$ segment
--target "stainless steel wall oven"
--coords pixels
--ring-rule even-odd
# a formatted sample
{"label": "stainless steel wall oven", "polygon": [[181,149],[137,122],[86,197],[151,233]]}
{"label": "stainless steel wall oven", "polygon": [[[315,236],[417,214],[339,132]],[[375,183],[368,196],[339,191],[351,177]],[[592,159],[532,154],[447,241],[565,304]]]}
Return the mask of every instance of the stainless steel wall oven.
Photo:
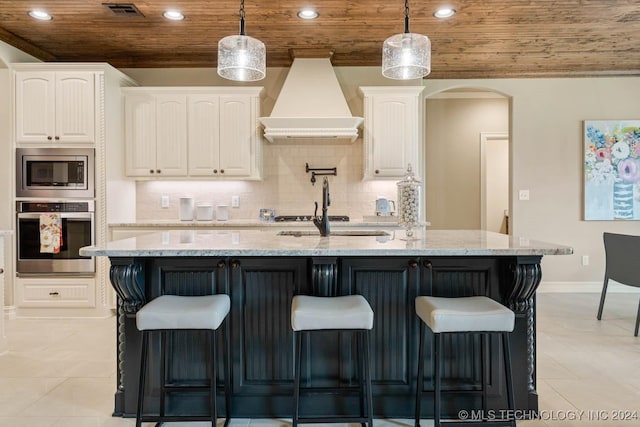
{"label": "stainless steel wall oven", "polygon": [[16,197],[22,198],[33,197],[43,197],[52,199],[65,198],[95,198],[94,177],[95,151],[91,148],[16,148]]}
{"label": "stainless steel wall oven", "polygon": [[[95,262],[93,258],[79,256],[79,249],[85,246],[93,245],[95,237],[94,216],[95,206],[93,200],[84,201],[73,200],[69,201],[17,201],[17,224],[16,228],[17,254],[17,261],[16,272],[20,275],[44,275],[48,274],[67,275],[95,275]],[[42,222],[43,218],[47,220],[53,217],[58,221],[61,240],[56,252],[48,251],[43,251],[43,243]]]}

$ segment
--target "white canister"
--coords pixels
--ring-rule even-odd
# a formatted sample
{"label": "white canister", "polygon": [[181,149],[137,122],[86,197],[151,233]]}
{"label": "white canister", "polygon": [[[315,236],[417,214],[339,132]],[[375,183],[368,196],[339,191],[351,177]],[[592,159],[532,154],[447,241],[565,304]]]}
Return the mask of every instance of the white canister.
{"label": "white canister", "polygon": [[211,221],[213,218],[213,206],[209,204],[201,204],[196,207],[196,217],[198,221]]}
{"label": "white canister", "polygon": [[216,208],[216,219],[219,221],[227,221],[228,219],[228,205],[217,205]]}
{"label": "white canister", "polygon": [[178,200],[180,200],[179,213],[179,217],[180,221],[192,221],[194,218],[194,199],[191,197],[182,197]]}

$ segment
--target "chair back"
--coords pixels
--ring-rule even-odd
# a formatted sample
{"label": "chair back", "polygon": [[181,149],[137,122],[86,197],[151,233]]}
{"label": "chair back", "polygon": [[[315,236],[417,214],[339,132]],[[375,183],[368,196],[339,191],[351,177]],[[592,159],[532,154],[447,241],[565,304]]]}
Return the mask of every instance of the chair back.
{"label": "chair back", "polygon": [[640,264],[637,264],[640,259],[640,236],[609,233],[605,232],[603,236],[605,251],[606,262],[605,279],[611,279],[623,284],[636,287],[640,287]]}

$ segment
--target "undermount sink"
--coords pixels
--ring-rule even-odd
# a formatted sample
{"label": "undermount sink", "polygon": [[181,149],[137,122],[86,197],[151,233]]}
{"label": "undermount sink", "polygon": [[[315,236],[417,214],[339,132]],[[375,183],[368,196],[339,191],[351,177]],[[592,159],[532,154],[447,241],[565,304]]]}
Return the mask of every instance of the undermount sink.
{"label": "undermount sink", "polygon": [[[340,231],[331,231],[329,236],[389,236],[390,234],[384,231],[380,230],[342,230]],[[319,231],[305,231],[288,230],[284,231],[281,231],[276,234],[279,236],[292,236],[296,237],[309,236],[320,236]]]}

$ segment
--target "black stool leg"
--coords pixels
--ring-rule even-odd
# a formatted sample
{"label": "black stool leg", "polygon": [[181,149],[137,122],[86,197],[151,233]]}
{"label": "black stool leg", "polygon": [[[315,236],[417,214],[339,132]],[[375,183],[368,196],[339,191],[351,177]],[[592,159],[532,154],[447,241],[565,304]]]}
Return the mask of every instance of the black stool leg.
{"label": "black stool leg", "polygon": [[161,339],[160,366],[160,400],[159,413],[160,417],[164,417],[165,413],[165,397],[166,393],[165,389],[166,383],[166,362],[167,340],[167,332],[164,330],[160,331]]}
{"label": "black stool leg", "polygon": [[148,345],[148,331],[142,331],[141,361],[140,366],[139,386],[138,395],[138,400],[136,418],[136,427],[141,427],[143,410],[144,392],[145,384],[146,368],[147,368],[146,364]]}
{"label": "black stool leg", "polygon": [[292,422],[292,427],[298,427],[299,409],[300,387],[301,354],[302,344],[302,339],[303,335],[301,331],[294,331],[295,350],[294,373],[294,410]]}
{"label": "black stool leg", "polygon": [[423,361],[424,353],[424,342],[425,326],[423,322],[420,322],[419,333],[419,339],[418,368],[416,383],[415,423],[415,427],[420,427],[421,407],[421,399],[424,381],[424,359]]}
{"label": "black stool leg", "polygon": [[373,426],[373,416],[372,393],[371,380],[370,357],[369,351],[370,347],[370,330],[363,330],[364,338],[364,349],[363,353],[364,359],[365,379],[366,383],[366,389],[367,397],[366,395],[367,404],[368,426],[371,427]]}
{"label": "black stool leg", "polygon": [[[512,416],[515,414],[515,407],[512,375],[511,358],[510,346],[509,341],[509,333],[505,332],[502,335],[505,369],[507,392],[508,408]],[[515,417],[510,421],[510,426],[515,427],[516,423]]]}
{"label": "black stool leg", "polygon": [[[364,419],[367,415],[366,410],[367,406],[366,395],[366,377],[363,358],[364,356],[364,331],[359,331],[354,333],[357,343],[356,350],[357,348],[356,358],[357,358],[359,385],[360,387],[359,391],[360,405],[360,417]],[[361,427],[366,427],[366,422],[361,422]]]}
{"label": "black stool leg", "polygon": [[488,392],[487,388],[488,381],[489,363],[490,363],[488,355],[489,350],[488,339],[488,334],[484,333],[480,334],[481,342],[481,350],[482,372],[481,378],[482,392],[482,415],[483,419],[488,413]]}
{"label": "black stool leg", "polygon": [[435,333],[434,336],[434,396],[434,427],[440,427],[440,417],[441,413],[440,409],[441,403],[441,366],[440,355],[442,344],[442,333]]}
{"label": "black stool leg", "polygon": [[225,321],[224,340],[223,338],[224,348],[224,381],[225,403],[225,414],[226,418],[225,420],[224,427],[228,427],[231,419],[231,359],[230,354],[229,335],[230,337],[229,331],[228,322]]}
{"label": "black stool leg", "polygon": [[216,345],[216,335],[215,330],[211,330],[210,335],[210,351],[211,353],[209,370],[210,376],[210,411],[211,417],[212,427],[216,427],[217,421],[217,410],[216,399],[217,389],[216,385],[217,379],[217,368]]}

